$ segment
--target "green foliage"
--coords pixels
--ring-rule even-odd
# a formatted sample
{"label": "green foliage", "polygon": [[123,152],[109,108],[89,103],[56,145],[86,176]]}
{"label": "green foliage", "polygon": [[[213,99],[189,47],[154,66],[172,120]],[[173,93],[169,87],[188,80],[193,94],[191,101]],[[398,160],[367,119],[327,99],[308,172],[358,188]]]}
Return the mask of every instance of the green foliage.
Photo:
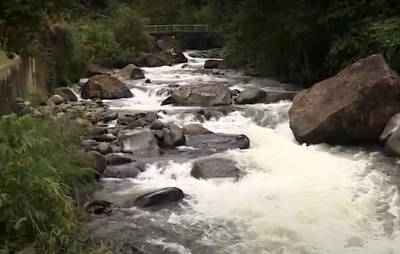
{"label": "green foliage", "polygon": [[98,15],[94,18],[90,18],[82,19],[72,24],[73,32],[80,49],[80,59],[84,59],[88,62],[106,66],[113,67],[114,63],[126,58],[133,57],[138,51],[149,51],[151,44],[151,38],[146,32],[144,27],[146,20],[140,17],[132,8],[127,5],[119,5],[115,6],[111,6],[106,14]]}
{"label": "green foliage", "polygon": [[30,92],[27,97],[27,101],[29,101],[31,107],[36,107],[44,105],[46,105],[47,99],[49,98],[49,94],[40,92]]}
{"label": "green foliage", "polygon": [[78,82],[80,78],[84,75],[88,65],[88,61],[87,54],[85,50],[84,46],[78,38],[73,27],[65,23],[61,24],[56,24],[54,28],[55,33],[59,38],[58,42],[56,45],[57,71],[58,83],[59,85],[66,86],[70,84]]}
{"label": "green foliage", "polygon": [[49,15],[57,16],[76,5],[76,0],[54,0],[32,1],[1,0],[0,3],[0,47],[8,52],[14,52],[20,54],[24,53],[33,46],[32,41],[35,36],[42,33],[48,28],[47,25]]}
{"label": "green foliage", "polygon": [[83,154],[79,153],[78,144],[82,134],[79,128],[75,127],[65,120],[46,118],[33,118],[29,116],[19,117],[12,115],[1,118],[0,125],[0,252],[16,251],[32,244],[41,253],[58,253],[69,248],[77,248],[76,234],[80,228],[78,220],[79,213],[71,197],[77,184],[92,180],[92,170],[79,165]]}
{"label": "green foliage", "polygon": [[110,10],[112,14],[108,24],[111,28],[116,39],[120,45],[122,49],[126,50],[137,51],[148,51],[151,46],[150,41],[150,37],[146,32],[144,27],[147,21],[138,15],[138,13],[132,8],[125,4],[117,6],[115,9]]}
{"label": "green foliage", "polygon": [[[301,0],[277,1],[247,0],[236,3],[225,0],[214,0],[209,2],[214,14],[214,23],[223,23],[228,40],[227,51],[227,63],[234,67],[254,68],[261,74],[287,81],[299,82],[306,86],[335,73],[348,64],[362,57],[375,53],[381,53],[395,70],[400,70],[399,55],[399,29],[400,19],[398,15],[400,8],[400,2],[391,0],[351,1],[344,0],[324,1]],[[223,5],[225,12],[219,14]]]}
{"label": "green foliage", "polygon": [[117,57],[120,53],[121,49],[120,45],[116,39],[115,35],[108,25],[106,20],[85,20],[78,23],[73,23],[74,29],[74,33],[76,37],[83,49],[84,54],[84,58],[89,62],[100,64],[106,62],[110,59]]}
{"label": "green foliage", "polygon": [[391,19],[375,20],[371,20],[358,29],[353,30],[344,36],[336,40],[330,49],[327,60],[329,66],[335,70],[342,68],[360,58],[376,53],[381,53],[394,69],[400,70],[400,19],[390,18]]}

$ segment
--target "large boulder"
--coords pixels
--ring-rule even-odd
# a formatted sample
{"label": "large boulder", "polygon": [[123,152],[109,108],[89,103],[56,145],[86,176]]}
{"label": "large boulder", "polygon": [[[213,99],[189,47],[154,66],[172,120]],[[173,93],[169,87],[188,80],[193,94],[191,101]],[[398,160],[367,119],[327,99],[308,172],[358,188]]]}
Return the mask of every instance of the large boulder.
{"label": "large boulder", "polygon": [[213,106],[228,105],[232,104],[232,97],[229,88],[224,85],[220,84],[199,84],[195,85],[188,85],[182,86],[172,92],[171,96],[166,99],[162,104],[164,105],[168,104],[172,104],[180,106],[202,106],[206,107]]}
{"label": "large boulder", "polygon": [[102,99],[114,99],[129,98],[133,97],[133,95],[126,85],[117,78],[107,75],[95,75],[88,80],[81,88],[81,95],[82,99],[93,99],[97,98]]}
{"label": "large boulder", "polygon": [[122,69],[117,72],[117,75],[122,78],[127,79],[144,79],[145,77],[144,72],[138,67],[133,64],[129,64]]}
{"label": "large boulder", "polygon": [[334,76],[318,83],[310,88],[299,93],[294,97],[293,104],[289,111],[290,126],[297,141],[301,143],[313,144],[320,143],[342,144],[358,142],[377,142],[386,124],[392,116],[400,111],[400,79],[397,73],[393,71],[382,56],[377,53],[358,61],[344,69]]}

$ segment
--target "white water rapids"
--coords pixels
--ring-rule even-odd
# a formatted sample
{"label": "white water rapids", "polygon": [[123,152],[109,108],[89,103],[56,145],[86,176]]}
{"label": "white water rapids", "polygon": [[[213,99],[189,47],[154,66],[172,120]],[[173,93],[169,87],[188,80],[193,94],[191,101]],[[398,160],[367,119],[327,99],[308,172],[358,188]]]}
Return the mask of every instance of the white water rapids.
{"label": "white water rapids", "polygon": [[[296,143],[289,127],[287,115],[291,102],[281,102],[276,104],[243,106],[243,110],[234,112],[218,120],[212,119],[203,123],[206,128],[216,132],[245,134],[251,139],[251,149],[239,151],[230,151],[225,155],[234,159],[249,173],[242,179],[236,182],[229,180],[198,180],[190,177],[191,161],[182,164],[172,163],[162,170],[153,165],[137,179],[132,179],[133,184],[139,183],[147,187],[157,187],[176,186],[192,197],[188,202],[191,208],[184,212],[170,217],[168,222],[194,227],[198,225],[207,225],[206,236],[196,241],[203,244],[224,246],[223,253],[278,254],[391,254],[400,253],[399,219],[399,200],[395,186],[388,183],[389,177],[382,174],[380,168],[394,166],[386,162],[378,163],[381,154],[342,148],[332,148],[325,145],[303,146]],[[159,106],[165,95],[156,95],[156,91],[170,84],[192,84],[198,82],[226,82],[233,88],[242,89],[247,86],[259,86],[263,81],[246,78],[235,72],[225,72],[224,76],[212,75],[201,70],[206,59],[194,59],[189,57],[189,63],[185,69],[181,65],[152,68],[144,68],[146,77],[151,80],[152,84],[145,84],[143,80],[132,82],[136,87],[132,89],[134,98],[110,102],[111,107],[127,110],[147,111],[164,109],[169,110],[178,108],[171,106]],[[153,239],[153,244],[161,244],[180,253],[193,253],[190,247],[172,243],[164,242],[160,239]],[[189,115],[183,119],[169,113],[162,120],[173,121],[180,125],[198,121]],[[278,89],[274,83],[268,89]],[[233,241],[236,236],[240,237],[241,241]]]}

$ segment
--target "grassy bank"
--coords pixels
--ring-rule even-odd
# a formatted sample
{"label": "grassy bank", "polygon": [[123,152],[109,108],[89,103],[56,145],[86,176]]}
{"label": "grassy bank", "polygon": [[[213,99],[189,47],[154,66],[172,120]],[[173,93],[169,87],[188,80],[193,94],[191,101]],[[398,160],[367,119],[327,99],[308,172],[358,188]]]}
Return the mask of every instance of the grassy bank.
{"label": "grassy bank", "polygon": [[79,185],[91,182],[95,178],[92,169],[85,167],[87,160],[79,148],[80,138],[83,133],[83,129],[73,125],[70,120],[54,119],[49,117],[41,118],[34,118],[27,116],[21,118],[14,115],[1,118],[0,124],[0,253],[14,253],[28,246],[33,246],[37,253],[94,253],[78,240],[80,234],[84,228],[80,218],[82,218],[82,212],[77,206],[73,198]]}

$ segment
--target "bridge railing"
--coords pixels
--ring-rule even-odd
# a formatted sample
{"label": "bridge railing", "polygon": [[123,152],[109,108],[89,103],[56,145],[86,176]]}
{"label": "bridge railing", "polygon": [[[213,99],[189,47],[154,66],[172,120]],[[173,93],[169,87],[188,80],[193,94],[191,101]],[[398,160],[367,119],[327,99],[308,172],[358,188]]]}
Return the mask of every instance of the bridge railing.
{"label": "bridge railing", "polygon": [[195,33],[206,32],[210,31],[208,25],[200,24],[187,25],[177,24],[174,24],[170,25],[147,25],[146,28],[148,32],[148,33],[152,34],[163,33],[176,33],[174,32],[183,33]]}

